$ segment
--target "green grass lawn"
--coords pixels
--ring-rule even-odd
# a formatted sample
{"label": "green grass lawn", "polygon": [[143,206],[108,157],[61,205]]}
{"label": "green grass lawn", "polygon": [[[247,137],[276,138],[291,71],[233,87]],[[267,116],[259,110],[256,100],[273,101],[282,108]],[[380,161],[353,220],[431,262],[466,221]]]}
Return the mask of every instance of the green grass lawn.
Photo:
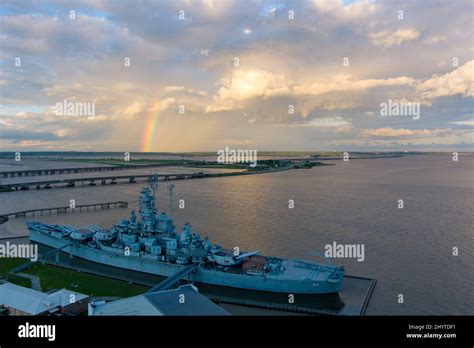
{"label": "green grass lawn", "polygon": [[0,261],[0,277],[5,276],[7,275],[9,271],[15,267],[28,262],[30,260],[18,258],[1,258]]}
{"label": "green grass lawn", "polygon": [[6,279],[9,282],[23,287],[30,288],[31,288],[31,280],[27,278],[25,278],[18,276],[15,274],[9,274]]}
{"label": "green grass lawn", "polygon": [[8,274],[9,271],[15,267],[28,262],[28,260],[19,258],[2,258],[0,261],[0,277],[5,277],[4,279],[9,282],[17,285],[30,288],[31,286],[31,282],[29,279],[20,277],[14,274]]}
{"label": "green grass lawn", "polygon": [[[85,273],[51,265],[44,265],[37,263],[28,268],[22,271],[22,272],[40,277],[42,289],[46,292],[52,289],[60,289],[65,288],[74,291],[89,295],[100,296],[128,297],[142,294],[150,288],[141,285],[131,284],[127,282]],[[25,259],[13,258],[0,258],[0,277],[4,276],[9,282],[26,287],[31,287],[31,280],[20,277],[14,274],[7,274],[10,270],[19,265],[29,261]]]}
{"label": "green grass lawn", "polygon": [[40,277],[42,289],[46,292],[52,289],[59,289],[64,288],[84,294],[96,296],[105,296],[128,297],[142,294],[150,288],[147,287],[109,278],[89,274],[51,265],[36,264],[23,272],[30,274],[35,275]]}

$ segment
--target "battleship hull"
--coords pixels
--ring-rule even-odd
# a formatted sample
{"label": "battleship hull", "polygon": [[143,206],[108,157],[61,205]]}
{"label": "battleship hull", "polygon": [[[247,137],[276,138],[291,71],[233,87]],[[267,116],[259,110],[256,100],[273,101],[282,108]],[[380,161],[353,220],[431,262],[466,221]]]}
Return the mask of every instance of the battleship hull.
{"label": "battleship hull", "polygon": [[[341,285],[341,281],[332,282],[325,279],[320,280],[308,279],[295,280],[279,279],[275,279],[265,276],[258,276],[224,271],[217,269],[206,269],[206,267],[199,266],[196,271],[189,274],[186,278],[194,282],[230,287],[260,291],[294,294],[321,294],[338,292]],[[61,250],[75,257],[101,264],[144,273],[167,277],[173,276],[190,265],[181,265],[157,260],[134,256],[128,256],[99,249],[92,248],[86,245],[78,243],[74,243]],[[30,240],[35,243],[42,244],[52,248],[60,248],[69,243],[69,241],[55,237],[37,230],[30,229]]]}

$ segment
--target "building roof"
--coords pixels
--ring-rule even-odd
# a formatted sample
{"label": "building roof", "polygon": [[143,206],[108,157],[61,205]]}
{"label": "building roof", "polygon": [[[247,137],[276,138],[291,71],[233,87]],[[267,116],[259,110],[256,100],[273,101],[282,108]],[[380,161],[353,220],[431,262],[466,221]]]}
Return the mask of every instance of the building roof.
{"label": "building roof", "polygon": [[96,316],[134,316],[145,315],[156,316],[163,315],[160,311],[150,304],[150,302],[142,295],[132,297],[108,302],[102,301],[89,304],[89,315]]}
{"label": "building roof", "polygon": [[101,304],[95,304],[92,308],[92,312],[88,315],[174,315],[178,316],[191,315],[229,315],[229,313],[199,293],[195,287],[191,285],[184,285],[176,289],[154,292]]}
{"label": "building roof", "polygon": [[89,297],[89,296],[75,292],[66,289],[62,289],[50,294],[42,301],[47,301],[55,303],[60,306],[64,307],[72,303],[74,303]]}
{"label": "building roof", "polygon": [[71,303],[70,300],[70,295],[74,294],[74,300],[78,301],[88,297],[89,296],[63,289],[50,294],[23,287],[10,283],[7,283],[0,285],[0,304],[13,308],[32,315],[36,315],[59,306],[63,307]]}

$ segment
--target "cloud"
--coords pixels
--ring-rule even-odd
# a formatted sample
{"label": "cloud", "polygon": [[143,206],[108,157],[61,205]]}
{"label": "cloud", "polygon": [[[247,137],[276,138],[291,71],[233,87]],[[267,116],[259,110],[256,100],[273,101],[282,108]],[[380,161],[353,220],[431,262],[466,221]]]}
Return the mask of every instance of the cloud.
{"label": "cloud", "polygon": [[57,150],[58,143],[56,142],[49,141],[35,140],[17,140],[13,141],[13,145],[14,143],[16,150],[18,147],[33,148],[40,148],[55,149]]}
{"label": "cloud", "polygon": [[69,129],[62,128],[57,130],[54,133],[59,137],[64,137],[71,134],[73,132]]}
{"label": "cloud", "polygon": [[43,141],[45,140],[49,141],[58,139],[58,135],[54,133],[48,132],[36,132],[27,130],[11,129],[5,129],[0,132],[0,139],[4,139],[16,141],[27,140],[39,140]]}
{"label": "cloud", "polygon": [[[339,144],[371,147],[371,141],[392,148],[411,140],[436,145],[460,142],[473,143],[472,137],[456,132],[469,124],[460,124],[472,110],[472,64],[450,69],[452,56],[465,63],[472,60],[471,40],[473,32],[470,0],[442,1],[431,7],[419,1],[404,3],[402,7],[396,2],[313,0],[287,3],[269,0],[253,1],[143,1],[131,11],[129,2],[113,1],[89,1],[75,3],[77,18],[72,22],[67,15],[71,5],[55,0],[46,0],[42,3],[4,0],[2,4],[0,47],[0,82],[1,108],[3,127],[25,132],[51,134],[55,140],[24,140],[41,147],[50,148],[108,150],[120,149],[139,150],[145,123],[150,113],[160,109],[160,137],[155,149],[187,151],[212,149],[230,139],[247,139],[267,149],[315,149]],[[421,102],[424,106],[422,118],[416,123],[378,117],[380,103],[389,99]],[[97,115],[94,119],[54,116],[47,109],[65,99],[80,102],[95,102]],[[375,135],[356,138],[363,129],[393,128],[416,132],[411,135],[398,131],[398,135],[377,139]],[[425,129],[452,129],[456,131],[450,135],[439,133],[426,137],[419,132]],[[18,147],[19,140],[2,140],[0,144],[3,150]],[[186,105],[186,114],[176,117],[177,105]],[[397,20],[397,12],[401,8],[406,12],[405,20]],[[185,10],[186,21],[178,20],[178,10]],[[22,57],[22,67],[14,67],[15,57]],[[350,58],[350,67],[341,65],[343,57]],[[124,67],[124,57],[130,57],[131,67]],[[240,57],[240,67],[234,67],[232,59]],[[295,113],[290,115],[287,108],[290,104],[295,106]],[[173,139],[183,139],[183,132],[189,136],[178,145]],[[288,18],[290,8],[295,14],[293,21]],[[335,125],[343,120],[351,125]],[[376,113],[368,118],[366,112]]]}
{"label": "cloud", "polygon": [[164,89],[165,92],[169,93],[174,92],[178,92],[183,90],[186,88],[183,86],[166,86]]}
{"label": "cloud", "polygon": [[470,126],[474,127],[474,119],[470,119],[470,120],[459,121],[449,122],[452,124],[468,126]]}
{"label": "cloud", "polygon": [[445,36],[433,36],[431,37],[430,37],[423,41],[427,44],[435,44],[446,40],[448,38]]}
{"label": "cloud", "polygon": [[339,92],[350,91],[354,92],[361,91],[373,88],[391,86],[413,85],[416,81],[412,78],[404,76],[395,78],[381,79],[361,79],[359,80],[350,75],[340,74],[330,80],[312,83],[311,84],[295,86],[294,90],[295,94],[304,95],[317,95],[334,92]]}
{"label": "cloud", "polygon": [[23,112],[18,112],[15,114],[15,118],[18,119],[30,119],[35,117],[33,113],[30,113],[22,111]]}
{"label": "cloud", "polygon": [[416,130],[400,128],[401,129],[395,129],[388,127],[383,128],[371,129],[363,129],[360,134],[362,138],[373,137],[409,137],[418,136],[428,137],[439,136],[443,136],[452,132],[452,129],[434,129],[430,130],[426,129]]}
{"label": "cloud", "polygon": [[135,100],[130,104],[118,110],[116,110],[116,113],[127,119],[131,119],[137,117],[147,109],[147,104],[145,101]]}
{"label": "cloud", "polygon": [[296,127],[296,128],[300,127],[321,128],[336,128],[340,130],[344,129],[345,130],[352,128],[352,124],[348,121],[342,117],[338,116],[329,116],[327,117],[315,118],[307,122],[301,123],[294,123],[276,124],[272,126],[285,127]]}
{"label": "cloud", "polygon": [[163,111],[167,109],[173,104],[176,102],[176,99],[171,97],[169,97],[159,101],[156,105],[156,109],[159,111]]}
{"label": "cloud", "polygon": [[443,74],[437,74],[417,85],[417,90],[423,98],[434,98],[459,94],[463,95],[465,97],[474,97],[474,84],[473,80],[474,74],[474,60],[472,60],[449,73]]}
{"label": "cloud", "polygon": [[343,0],[312,0],[313,5],[320,14],[330,15],[342,20],[350,20],[361,19],[369,17],[375,13],[377,8],[376,4],[372,1],[368,0],[359,1],[355,1],[345,5]]}
{"label": "cloud", "polygon": [[290,84],[282,74],[275,74],[269,71],[258,69],[247,70],[239,69],[234,71],[230,80],[222,79],[221,86],[218,91],[217,95],[214,96],[214,104],[207,107],[205,112],[212,112],[224,110],[229,110],[240,107],[238,102],[257,97],[262,97],[264,98],[281,95],[285,95],[290,93]]}
{"label": "cloud", "polygon": [[418,31],[412,28],[405,29],[399,29],[393,32],[387,31],[377,32],[369,34],[369,37],[375,46],[381,46],[390,47],[395,45],[399,46],[402,42],[414,40],[418,38],[420,34]]}
{"label": "cloud", "polygon": [[290,92],[290,88],[286,80],[284,75],[278,74],[263,70],[237,70],[234,73],[228,86],[224,86],[220,88],[218,93],[221,100],[229,99],[242,100],[255,97],[267,97],[285,94]]}
{"label": "cloud", "polygon": [[[286,78],[284,74],[279,74],[264,70],[235,70],[230,80],[221,80],[221,86],[214,97],[213,104],[206,107],[206,112],[212,112],[242,108],[246,105],[244,101],[255,98],[268,98],[282,96],[295,97],[304,97],[343,92],[350,92],[355,93],[378,87],[409,86],[416,84],[416,80],[406,76],[384,79],[357,79],[350,75],[340,74],[325,80],[305,84],[295,82]],[[316,100],[305,100],[299,103],[301,107],[302,116],[306,117],[315,107],[319,107],[330,110],[350,108],[358,105],[353,100],[347,99],[345,95],[340,95],[340,98],[328,98]]]}
{"label": "cloud", "polygon": [[12,124],[11,120],[4,120],[0,119],[0,125],[6,126],[9,127],[13,126],[13,122]]}

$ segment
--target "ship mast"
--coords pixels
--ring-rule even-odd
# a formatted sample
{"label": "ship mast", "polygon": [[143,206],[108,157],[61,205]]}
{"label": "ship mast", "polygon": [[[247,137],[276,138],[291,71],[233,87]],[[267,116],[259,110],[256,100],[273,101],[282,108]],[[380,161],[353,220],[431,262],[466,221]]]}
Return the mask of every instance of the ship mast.
{"label": "ship mast", "polygon": [[172,193],[174,186],[174,184],[169,184],[169,182],[168,181],[169,198],[169,209],[170,219],[173,220],[172,209]]}
{"label": "ship mast", "polygon": [[156,195],[156,191],[158,187],[158,172],[155,172],[154,176],[153,176],[151,181],[150,186],[153,191],[153,196],[155,199]]}

